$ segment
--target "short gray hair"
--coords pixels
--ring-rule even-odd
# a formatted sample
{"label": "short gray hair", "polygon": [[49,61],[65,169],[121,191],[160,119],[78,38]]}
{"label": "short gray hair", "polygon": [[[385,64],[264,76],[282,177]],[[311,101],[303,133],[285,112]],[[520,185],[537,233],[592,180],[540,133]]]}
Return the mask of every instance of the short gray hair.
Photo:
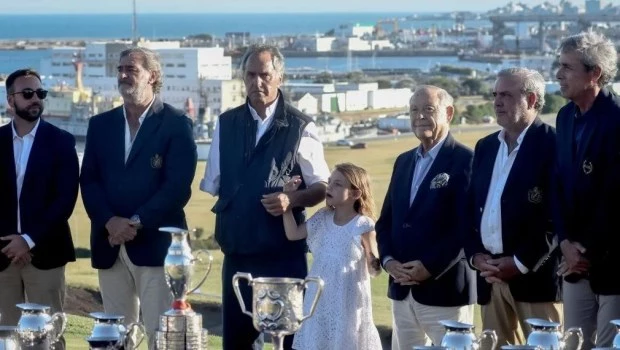
{"label": "short gray hair", "polygon": [[281,79],[285,78],[284,77],[284,57],[281,53],[277,46],[265,44],[254,44],[249,47],[246,51],[241,60],[241,69],[244,77],[245,76],[247,63],[249,59],[252,55],[257,54],[264,52],[268,52],[271,54],[273,67],[275,71],[279,74]]}
{"label": "short gray hair", "polygon": [[161,65],[159,55],[154,51],[146,48],[140,47],[132,47],[121,52],[120,57],[121,58],[128,56],[133,53],[139,54],[143,59],[142,65],[146,70],[155,75],[155,80],[152,86],[153,91],[155,94],[159,93],[163,84],[163,77]]}
{"label": "short gray hair", "polygon": [[418,85],[415,89],[411,98],[412,98],[417,94],[425,90],[428,91],[435,91],[438,97],[439,101],[439,106],[443,107],[454,106],[454,99],[445,89],[432,85]]}
{"label": "short gray hair", "polygon": [[594,32],[583,32],[563,39],[559,48],[559,53],[566,53],[575,51],[579,53],[581,57],[581,61],[589,72],[597,66],[601,69],[601,76],[598,82],[598,86],[602,87],[613,81],[617,72],[617,52],[614,43],[602,34]]}
{"label": "short gray hair", "polygon": [[537,98],[536,104],[534,106],[538,112],[542,111],[545,103],[545,81],[542,75],[538,71],[522,67],[514,67],[501,70],[497,75],[497,78],[504,77],[519,77],[522,81],[522,85],[520,88],[523,93],[528,93],[533,92]]}

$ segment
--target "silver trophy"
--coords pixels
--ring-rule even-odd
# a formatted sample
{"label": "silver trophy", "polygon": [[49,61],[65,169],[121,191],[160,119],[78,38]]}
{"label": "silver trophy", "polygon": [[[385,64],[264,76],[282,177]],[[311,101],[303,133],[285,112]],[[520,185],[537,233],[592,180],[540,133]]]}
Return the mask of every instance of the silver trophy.
{"label": "silver trophy", "polygon": [[146,333],[143,325],[139,323],[133,323],[125,327],[123,324],[124,316],[109,314],[100,312],[96,312],[89,315],[96,320],[95,321],[90,337],[87,340],[92,350],[98,349],[123,350],[136,350],[143,340]]}
{"label": "silver trophy", "polygon": [[575,327],[569,329],[564,333],[560,332],[561,325],[558,323],[536,318],[532,318],[524,320],[530,325],[532,330],[527,339],[527,344],[537,346],[546,349],[562,350],[566,348],[567,341],[570,336],[573,335],[577,336],[578,342],[576,349],[579,350],[583,343],[583,334],[581,328]]}
{"label": "silver trophy", "polygon": [[17,327],[13,326],[0,326],[0,350],[17,350],[20,348],[19,343],[17,337]]}
{"label": "silver trophy", "polygon": [[612,344],[613,348],[617,348],[620,349],[620,319],[609,321],[616,327],[617,331]]}
{"label": "silver trophy", "polygon": [[67,323],[67,319],[65,314],[59,312],[52,315],[48,314],[51,307],[32,303],[23,303],[15,305],[22,310],[22,314],[18,322],[17,329],[18,338],[21,346],[33,346],[47,348],[53,347],[56,342],[59,341],[65,330]]}
{"label": "silver trophy", "polygon": [[[186,301],[187,295],[197,290],[205,281],[211,269],[213,257],[207,250],[199,250],[195,252],[196,256],[192,255],[188,240],[189,231],[180,228],[170,227],[163,227],[158,230],[171,234],[172,238],[164,263],[165,276],[174,298],[171,309],[160,316],[159,328],[156,334],[156,349],[167,350],[178,349],[189,350],[206,348],[207,340],[207,331],[202,328],[202,315],[198,314],[191,309],[191,305]],[[191,284],[196,260],[206,264],[206,272],[200,281],[193,288]],[[206,255],[207,259],[203,260],[196,258],[201,255]]]}
{"label": "silver trophy", "polygon": [[[292,278],[269,278],[265,277],[253,279],[250,273],[236,273],[233,277],[233,287],[243,313],[253,318],[254,328],[260,332],[270,334],[273,340],[274,350],[283,350],[284,336],[295,333],[300,327],[303,321],[312,316],[323,289],[323,280],[317,277],[308,277],[304,280]],[[303,316],[303,293],[309,283],[317,283],[317,292],[311,305],[308,315]],[[239,279],[245,279],[252,288],[252,312],[247,311],[239,287]]]}
{"label": "silver trophy", "polygon": [[494,330],[483,330],[480,338],[476,338],[473,325],[451,320],[443,320],[438,322],[446,328],[446,332],[441,342],[441,346],[455,349],[476,350],[480,348],[482,339],[486,338],[491,339],[492,343],[491,349],[495,349],[498,341],[497,336]]}

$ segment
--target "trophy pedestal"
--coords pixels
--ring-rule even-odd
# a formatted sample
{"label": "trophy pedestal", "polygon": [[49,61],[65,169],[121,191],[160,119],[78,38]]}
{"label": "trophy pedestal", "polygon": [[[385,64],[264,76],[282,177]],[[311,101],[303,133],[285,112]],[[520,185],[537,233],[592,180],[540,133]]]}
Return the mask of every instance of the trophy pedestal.
{"label": "trophy pedestal", "polygon": [[192,311],[186,312],[182,312],[174,310],[170,310],[160,317],[159,324],[159,328],[156,334],[156,350],[203,350],[207,349],[208,339],[208,334],[207,330],[202,328],[202,315],[196,313]]}

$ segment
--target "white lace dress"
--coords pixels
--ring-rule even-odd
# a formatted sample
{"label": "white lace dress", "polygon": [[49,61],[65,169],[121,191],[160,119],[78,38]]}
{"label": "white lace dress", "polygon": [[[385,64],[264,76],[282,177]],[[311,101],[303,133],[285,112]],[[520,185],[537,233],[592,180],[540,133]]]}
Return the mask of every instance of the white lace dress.
{"label": "white lace dress", "polygon": [[[361,241],[361,235],[374,229],[373,219],[358,215],[342,227],[333,223],[333,210],[324,207],[308,220],[307,225],[308,236],[307,241],[313,256],[313,262],[309,275],[321,277],[324,282],[324,290],[318,302],[314,315],[305,321],[295,335],[293,348],[299,350],[378,350],[382,349],[378,332],[373,322],[371,297],[370,278]],[[304,311],[307,315],[316,292],[315,284],[310,284],[305,296]]]}

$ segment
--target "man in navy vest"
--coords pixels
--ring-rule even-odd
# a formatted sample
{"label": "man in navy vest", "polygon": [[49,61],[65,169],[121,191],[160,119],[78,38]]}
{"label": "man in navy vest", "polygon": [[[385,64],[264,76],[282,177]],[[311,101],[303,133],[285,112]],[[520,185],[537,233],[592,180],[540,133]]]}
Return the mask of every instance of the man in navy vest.
{"label": "man in navy vest", "polygon": [[[248,98],[247,103],[220,115],[213,138],[206,171],[200,187],[204,191],[219,197],[212,210],[216,215],[215,237],[225,255],[222,274],[223,318],[223,346],[225,350],[240,350],[251,349],[259,334],[253,327],[251,318],[242,313],[232,287],[232,276],[238,272],[250,273],[255,277],[284,277],[305,278],[307,274],[306,248],[305,241],[288,241],[285,235],[281,214],[291,207],[298,223],[305,221],[304,207],[314,206],[324,200],[329,171],[324,158],[322,145],[317,135],[316,127],[310,118],[288,104],[279,88],[282,83],[284,71],[284,59],[276,46],[250,46],[242,60],[241,65]],[[283,184],[295,175],[302,176],[303,182],[299,192],[282,193]],[[251,309],[251,289],[243,284],[241,290],[247,309]],[[285,348],[291,349],[292,337],[286,337]]]}
{"label": "man in navy vest", "polygon": [[[605,86],[614,80],[617,72],[617,53],[613,42],[598,33],[583,33],[563,39],[560,47],[559,68],[557,75],[562,95],[571,101],[558,112],[557,121],[556,195],[554,205],[554,222],[564,259],[559,272],[563,275],[564,327],[581,327],[584,335],[583,349],[594,347],[611,347],[616,331],[610,320],[620,319],[620,280],[618,276],[617,260],[620,238],[617,228],[617,203],[620,193],[620,99]],[[596,342],[592,342],[596,332]]]}

